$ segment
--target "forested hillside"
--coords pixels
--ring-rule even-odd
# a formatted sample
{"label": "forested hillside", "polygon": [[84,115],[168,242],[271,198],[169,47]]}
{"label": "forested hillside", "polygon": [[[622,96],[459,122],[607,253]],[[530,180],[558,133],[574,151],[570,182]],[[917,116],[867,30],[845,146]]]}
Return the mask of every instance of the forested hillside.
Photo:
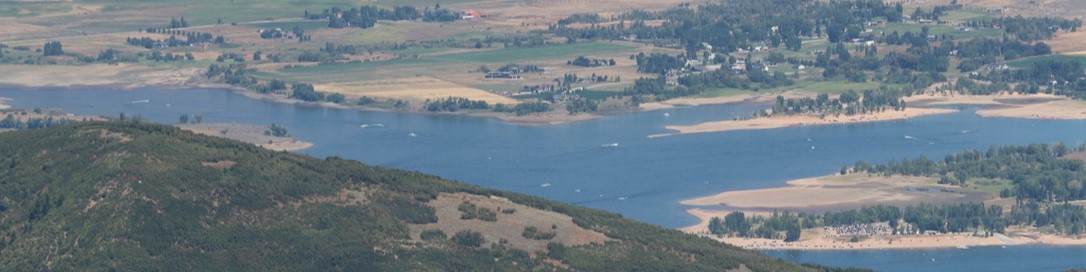
{"label": "forested hillside", "polygon": [[[405,271],[535,270],[628,271],[721,271],[742,267],[758,271],[822,271],[831,269],[796,265],[698,237],[629,220],[615,214],[545,200],[535,197],[481,188],[415,172],[378,168],[334,157],[323,159],[262,149],[250,144],[193,134],[174,127],[134,122],[92,122],[28,131],[0,132],[0,267],[12,270],[114,270]],[[440,231],[459,227],[471,229],[450,233]],[[495,202],[505,207],[491,208]]]}

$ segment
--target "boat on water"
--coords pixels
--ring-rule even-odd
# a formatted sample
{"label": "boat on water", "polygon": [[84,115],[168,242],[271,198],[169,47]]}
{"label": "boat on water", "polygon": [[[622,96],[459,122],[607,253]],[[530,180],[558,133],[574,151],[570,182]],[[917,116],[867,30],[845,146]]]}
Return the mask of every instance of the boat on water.
{"label": "boat on water", "polygon": [[148,103],[151,101],[146,99],[144,100],[136,100],[129,103],[132,104],[137,104],[144,103]]}
{"label": "boat on water", "polygon": [[411,137],[417,137],[417,134],[416,134],[412,132],[413,133],[409,133],[408,136]]}
{"label": "boat on water", "polygon": [[617,143],[611,143],[609,144],[605,144],[601,145],[601,147],[608,148],[615,148],[619,146],[619,144]]}
{"label": "boat on water", "polygon": [[907,135],[904,135],[904,138],[907,139],[915,139],[915,137]]}
{"label": "boat on water", "polygon": [[548,183],[544,183],[539,186],[541,187],[549,187],[552,185],[549,182]]}
{"label": "boat on water", "polygon": [[668,113],[664,113],[664,117],[669,117],[672,116]]}

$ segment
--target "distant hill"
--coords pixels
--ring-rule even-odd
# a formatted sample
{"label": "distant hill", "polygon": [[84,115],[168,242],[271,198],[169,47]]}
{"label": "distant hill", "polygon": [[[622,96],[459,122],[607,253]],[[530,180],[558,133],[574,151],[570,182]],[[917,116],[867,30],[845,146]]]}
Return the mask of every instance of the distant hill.
{"label": "distant hill", "polygon": [[0,267],[16,271],[47,270],[73,271],[110,270],[222,271],[227,270],[288,271],[462,271],[469,270],[508,271],[546,270],[611,271],[826,271],[835,269],[798,265],[675,231],[637,222],[609,213],[514,193],[492,190],[414,172],[380,168],[334,157],[323,159],[262,149],[254,145],[190,133],[174,127],[143,123],[91,122],[37,130],[0,133]]}

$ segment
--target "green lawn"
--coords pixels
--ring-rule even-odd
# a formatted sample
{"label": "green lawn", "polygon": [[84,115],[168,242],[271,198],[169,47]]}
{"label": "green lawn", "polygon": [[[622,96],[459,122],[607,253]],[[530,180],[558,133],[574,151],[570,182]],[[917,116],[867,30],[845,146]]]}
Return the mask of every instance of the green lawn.
{"label": "green lawn", "polygon": [[267,29],[280,28],[289,31],[295,27],[298,27],[305,31],[309,31],[326,28],[328,24],[328,22],[324,20],[313,20],[315,21],[293,22],[275,22],[259,23],[251,24],[251,26],[263,29]]}
{"label": "green lawn", "polygon": [[398,78],[422,75],[429,76],[450,73],[465,72],[469,69],[463,65],[457,65],[441,59],[425,58],[407,58],[395,60],[325,65],[280,70],[268,73],[256,73],[257,76],[279,78],[294,81],[317,83],[344,82]]}
{"label": "green lawn", "polygon": [[612,54],[625,51],[633,52],[637,47],[601,42],[588,42],[584,43],[566,44],[561,45],[536,47],[493,50],[474,52],[452,54],[433,56],[439,59],[454,61],[486,63],[511,63],[536,60],[566,60],[582,55],[587,56],[591,56],[595,54]]}
{"label": "green lawn", "polygon": [[1032,66],[1034,62],[1049,60],[1071,61],[1075,61],[1086,65],[1086,56],[1055,55],[1048,55],[1044,56],[1030,58],[1017,60],[1008,63],[1008,66],[1016,68],[1028,68]]}
{"label": "green lawn", "polygon": [[422,55],[439,53],[444,52],[450,50],[449,48],[439,47],[428,48],[416,47],[412,47],[407,49],[397,50],[388,51],[387,53],[393,54],[408,55]]}
{"label": "green lawn", "polygon": [[1002,189],[1014,189],[1014,185],[1010,180],[996,179],[976,178],[978,179],[971,179],[967,180],[966,184],[966,188],[991,194],[997,197]]}

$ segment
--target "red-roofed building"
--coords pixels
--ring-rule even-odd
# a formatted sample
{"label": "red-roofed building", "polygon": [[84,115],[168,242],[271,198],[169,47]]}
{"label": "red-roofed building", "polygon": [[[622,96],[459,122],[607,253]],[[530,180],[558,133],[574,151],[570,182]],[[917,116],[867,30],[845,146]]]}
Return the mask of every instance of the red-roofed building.
{"label": "red-roofed building", "polygon": [[471,19],[482,18],[486,17],[485,15],[480,12],[476,10],[465,10],[461,13],[462,19],[466,20]]}

